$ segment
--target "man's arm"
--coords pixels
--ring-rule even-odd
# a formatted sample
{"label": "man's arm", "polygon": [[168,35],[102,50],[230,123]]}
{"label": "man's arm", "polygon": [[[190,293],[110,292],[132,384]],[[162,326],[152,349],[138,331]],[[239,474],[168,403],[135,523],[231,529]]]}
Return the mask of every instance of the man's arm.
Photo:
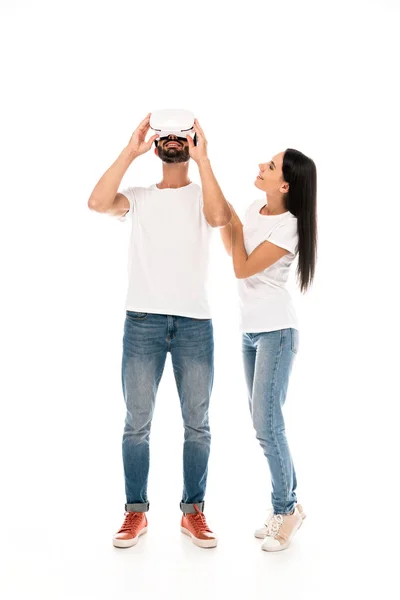
{"label": "man's arm", "polygon": [[213,227],[223,227],[229,223],[231,218],[231,213],[227,202],[214,175],[207,153],[207,140],[196,118],[193,126],[199,143],[195,147],[191,137],[187,135],[190,155],[198,165],[201,181],[204,205],[203,210],[207,222]]}
{"label": "man's arm", "polygon": [[231,218],[231,213],[229,207],[212,170],[210,161],[208,157],[198,160],[198,165],[201,181],[204,205],[203,210],[206,219],[212,227],[223,227],[227,225]]}
{"label": "man's arm", "polygon": [[153,142],[159,135],[153,135],[146,143],[145,138],[150,127],[150,112],[134,132],[128,144],[113,164],[104,174],[94,188],[88,201],[89,208],[97,212],[104,213],[114,216],[122,216],[128,212],[130,207],[128,199],[122,194],[117,192],[122,180],[122,179],[129,167],[136,158],[150,149]]}
{"label": "man's arm", "polygon": [[89,208],[97,212],[104,213],[114,216],[122,216],[129,211],[130,206],[127,198],[123,194],[117,193],[122,179],[130,165],[137,156],[131,152],[127,146],[121,153],[117,159],[109,169],[104,174],[94,188],[88,201]]}

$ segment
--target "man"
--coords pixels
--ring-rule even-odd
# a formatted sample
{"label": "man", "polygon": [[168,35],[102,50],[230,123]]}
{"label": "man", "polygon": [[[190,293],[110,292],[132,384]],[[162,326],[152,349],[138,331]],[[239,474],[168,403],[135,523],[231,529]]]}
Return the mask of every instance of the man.
{"label": "man", "polygon": [[[210,443],[208,411],[213,381],[213,328],[206,290],[209,245],[212,228],[225,226],[231,220],[231,212],[214,176],[207,153],[207,141],[198,121],[194,120],[193,129],[196,133],[197,146],[190,136],[182,137],[172,134],[161,138],[156,134],[146,141],[152,114],[148,114],[133,134],[127,146],[98,182],[91,195],[88,204],[91,209],[123,219],[130,214],[132,223],[129,263],[129,281],[123,342],[122,381],[127,413],[122,443],[126,494],[125,518],[121,528],[113,537],[114,547],[129,547],[135,545],[141,535],[147,531],[149,451],[149,436],[156,395],[168,352],[170,352],[180,401],[185,430],[184,443],[184,485],[181,509],[183,513],[181,529],[199,547],[215,547],[218,539],[209,528],[203,511]],[[155,153],[162,161],[163,176],[161,182],[146,188],[130,187],[118,192],[122,178],[133,161],[150,150],[154,141]],[[190,157],[198,164],[202,187],[189,181],[188,172]]]}

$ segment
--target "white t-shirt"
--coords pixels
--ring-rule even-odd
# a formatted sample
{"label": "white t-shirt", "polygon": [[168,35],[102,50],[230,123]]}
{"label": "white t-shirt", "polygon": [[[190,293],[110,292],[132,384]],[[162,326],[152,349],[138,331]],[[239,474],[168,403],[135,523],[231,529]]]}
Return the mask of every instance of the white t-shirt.
{"label": "white t-shirt", "polygon": [[290,266],[297,253],[298,238],[297,227],[297,218],[289,212],[278,215],[262,215],[259,211],[265,204],[265,199],[253,202],[247,210],[243,225],[244,243],[248,256],[263,242],[268,241],[291,252],[263,271],[245,279],[238,280],[241,316],[240,331],[250,333],[274,331],[287,328],[298,328],[297,318],[290,295],[285,286],[288,278]]}
{"label": "white t-shirt", "polygon": [[209,246],[212,228],[206,220],[203,211],[203,199],[201,187],[194,183],[180,188],[158,189],[155,184],[149,187],[127,187],[120,192],[128,198],[130,205],[130,211],[119,219],[123,221],[131,216],[131,235],[129,249],[129,265],[128,290],[126,300],[126,309],[138,312],[164,314],[204,319],[211,317],[207,293]]}

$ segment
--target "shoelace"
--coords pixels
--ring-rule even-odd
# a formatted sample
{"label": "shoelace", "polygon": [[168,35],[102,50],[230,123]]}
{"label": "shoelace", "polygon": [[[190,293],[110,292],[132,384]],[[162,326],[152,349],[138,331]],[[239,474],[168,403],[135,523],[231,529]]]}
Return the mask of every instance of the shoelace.
{"label": "shoelace", "polygon": [[270,518],[266,524],[267,532],[266,531],[267,536],[272,537],[274,537],[278,534],[282,524],[283,524],[283,516],[279,514],[273,514]]}
{"label": "shoelace", "polygon": [[268,527],[269,520],[270,520],[274,513],[273,510],[273,508],[272,508],[268,510],[267,516],[265,521],[264,524],[265,527]]}
{"label": "shoelace", "polygon": [[196,531],[196,533],[204,532],[204,531],[212,533],[207,524],[205,516],[198,508],[196,504],[195,503],[194,507],[196,511],[196,514],[193,514],[187,515],[190,519]]}
{"label": "shoelace", "polygon": [[119,529],[119,533],[128,532],[129,532],[136,529],[140,523],[142,519],[142,513],[132,512],[127,512],[129,513],[125,513],[125,519],[123,524],[120,530]]}

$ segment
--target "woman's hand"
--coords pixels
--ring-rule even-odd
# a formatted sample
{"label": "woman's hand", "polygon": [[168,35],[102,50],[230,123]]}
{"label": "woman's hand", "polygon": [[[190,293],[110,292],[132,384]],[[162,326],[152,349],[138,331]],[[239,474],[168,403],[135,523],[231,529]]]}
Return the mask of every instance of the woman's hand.
{"label": "woman's hand", "polygon": [[236,212],[233,206],[228,202],[232,215],[232,220],[231,218],[230,225],[233,227],[241,227],[243,226],[241,221]]}
{"label": "woman's hand", "polygon": [[208,160],[207,149],[207,141],[204,133],[197,119],[195,119],[194,123],[193,128],[196,134],[197,140],[197,144],[195,147],[192,137],[189,135],[186,136],[188,141],[189,147],[189,153],[191,158],[198,164],[203,160]]}

